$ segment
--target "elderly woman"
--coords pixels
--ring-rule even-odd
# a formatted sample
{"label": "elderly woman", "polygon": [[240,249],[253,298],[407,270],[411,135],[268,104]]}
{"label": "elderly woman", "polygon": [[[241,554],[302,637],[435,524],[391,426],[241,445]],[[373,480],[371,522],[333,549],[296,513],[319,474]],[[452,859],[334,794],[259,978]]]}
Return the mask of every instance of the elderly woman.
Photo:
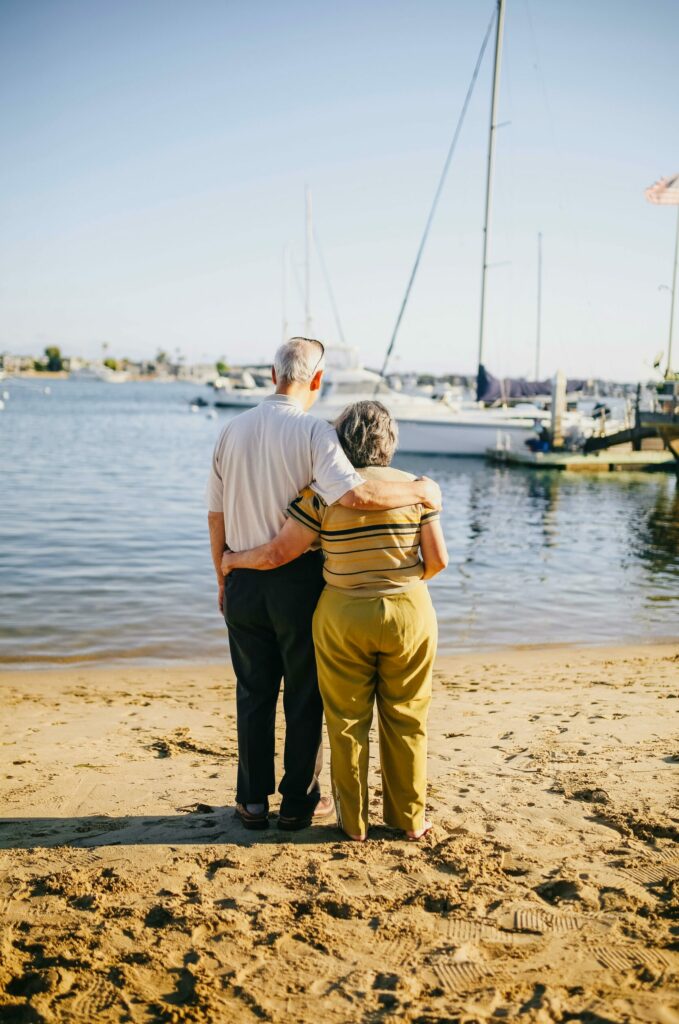
{"label": "elderly woman", "polygon": [[[447,566],[447,554],[438,514],[418,505],[387,511],[364,511],[326,504],[308,487],[289,505],[288,520],[274,541],[249,551],[225,554],[222,567],[226,575],[235,568],[271,569],[295,558],[319,542],[324,555],[324,587],[315,612],[313,630],[319,678],[330,742],[332,780],[339,825],[352,840],[363,841],[367,836],[369,820],[368,766],[369,734],[375,701],[378,709],[384,822],[417,840],[432,827],[425,817],[426,779],[426,729],[438,625],[425,581]],[[340,442],[353,465],[364,478],[394,479],[411,476],[389,467],[397,444],[397,426],[386,408],[377,401],[361,401],[345,409],[335,424]]]}

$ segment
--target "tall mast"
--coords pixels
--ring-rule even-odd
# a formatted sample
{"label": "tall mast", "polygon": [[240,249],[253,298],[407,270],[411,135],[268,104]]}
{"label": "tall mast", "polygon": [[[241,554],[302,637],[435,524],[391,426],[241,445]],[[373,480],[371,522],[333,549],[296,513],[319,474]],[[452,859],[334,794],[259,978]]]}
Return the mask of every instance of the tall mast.
{"label": "tall mast", "polygon": [[305,253],[305,334],[308,338],[312,335],[311,319],[310,278],[310,268],[313,230],[312,223],[312,206],[311,191],[308,185],[305,187],[306,230]]}
{"label": "tall mast", "polygon": [[677,219],[675,243],[673,271],[671,293],[670,322],[669,331],[667,362],[666,377],[670,376],[672,369],[672,355],[673,333],[675,304],[677,287],[677,268],[679,256],[679,206],[677,209]]}
{"label": "tall mast", "polygon": [[488,149],[483,240],[482,274],[478,355],[478,365],[482,365],[485,335],[486,277],[488,263],[489,235],[492,205],[492,192],[495,151],[495,137],[497,129],[497,111],[499,95],[500,73],[504,24],[504,0],[497,0],[496,30],[492,95]]}
{"label": "tall mast", "polygon": [[534,379],[538,382],[540,375],[540,358],[541,336],[542,285],[542,233],[538,232],[537,251],[538,255],[537,260],[538,265],[537,274],[537,313],[536,336],[535,368],[534,375]]}
{"label": "tall mast", "polygon": [[283,248],[282,261],[282,306],[281,310],[282,320],[282,343],[285,343],[288,339],[287,295],[288,287],[289,246],[287,245]]}

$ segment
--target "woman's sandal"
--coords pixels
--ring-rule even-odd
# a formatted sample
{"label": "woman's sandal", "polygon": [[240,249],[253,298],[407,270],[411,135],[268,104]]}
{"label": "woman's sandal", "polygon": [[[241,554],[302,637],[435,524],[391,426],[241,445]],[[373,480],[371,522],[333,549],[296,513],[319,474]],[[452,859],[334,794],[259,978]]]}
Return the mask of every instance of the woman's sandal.
{"label": "woman's sandal", "polygon": [[425,819],[422,829],[415,831],[406,831],[406,836],[409,841],[418,841],[426,835],[433,827],[433,823]]}
{"label": "woman's sandal", "polygon": [[325,796],[320,798],[314,810],[313,811],[298,817],[279,815],[278,820],[278,828],[285,831],[296,831],[304,829],[308,827],[315,821],[323,821],[335,815],[335,806],[332,797]]}
{"label": "woman's sandal", "polygon": [[329,796],[321,796],[314,810],[313,815],[313,820],[323,820],[335,816],[335,806],[333,798]]}

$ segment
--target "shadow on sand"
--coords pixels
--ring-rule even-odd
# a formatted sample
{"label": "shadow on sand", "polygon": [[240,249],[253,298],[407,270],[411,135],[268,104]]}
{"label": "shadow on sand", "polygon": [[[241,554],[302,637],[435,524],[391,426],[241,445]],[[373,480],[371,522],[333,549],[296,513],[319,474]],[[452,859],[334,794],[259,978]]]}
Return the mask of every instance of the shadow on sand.
{"label": "shadow on sand", "polygon": [[200,811],[190,810],[180,814],[118,817],[99,815],[76,817],[28,817],[0,819],[0,849],[35,849],[62,846],[79,848],[113,846],[208,844],[228,843],[244,847],[255,845],[288,843],[317,846],[341,841],[344,836],[336,824],[317,824],[297,832],[281,831],[276,826],[276,815],[272,815],[268,830],[246,831],[235,817],[233,807],[216,807],[203,810],[205,805],[200,805]]}

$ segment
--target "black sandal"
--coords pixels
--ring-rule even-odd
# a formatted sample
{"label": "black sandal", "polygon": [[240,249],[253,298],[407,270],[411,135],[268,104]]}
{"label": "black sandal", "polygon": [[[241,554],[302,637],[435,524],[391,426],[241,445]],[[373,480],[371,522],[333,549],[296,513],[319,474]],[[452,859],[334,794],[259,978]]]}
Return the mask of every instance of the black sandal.
{"label": "black sandal", "polygon": [[249,830],[260,830],[267,829],[269,825],[269,814],[268,807],[265,807],[264,811],[254,814],[248,811],[244,804],[237,803],[235,809],[234,816],[239,819],[244,827]]}

